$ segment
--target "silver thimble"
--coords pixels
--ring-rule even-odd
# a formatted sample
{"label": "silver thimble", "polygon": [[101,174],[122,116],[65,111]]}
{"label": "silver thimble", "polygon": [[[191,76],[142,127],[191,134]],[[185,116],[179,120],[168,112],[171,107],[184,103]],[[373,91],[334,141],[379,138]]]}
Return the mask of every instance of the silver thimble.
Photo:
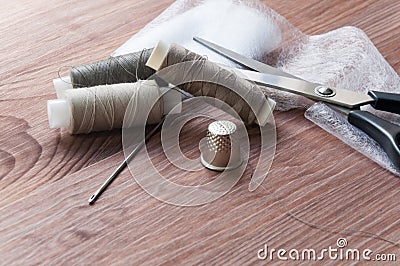
{"label": "silver thimble", "polygon": [[238,167],[242,164],[242,160],[240,151],[240,147],[237,134],[236,127],[235,123],[228,121],[223,120],[212,122],[208,127],[208,131],[206,136],[205,145],[200,147],[201,151],[201,162],[206,168],[217,171],[231,170]]}

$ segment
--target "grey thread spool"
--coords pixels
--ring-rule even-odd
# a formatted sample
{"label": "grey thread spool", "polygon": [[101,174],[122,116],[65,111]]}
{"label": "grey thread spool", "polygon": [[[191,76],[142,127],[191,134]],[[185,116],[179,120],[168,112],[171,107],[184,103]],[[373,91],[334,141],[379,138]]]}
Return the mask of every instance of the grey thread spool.
{"label": "grey thread spool", "polygon": [[145,65],[151,54],[154,49],[144,49],[144,50],[137,52],[110,58],[91,63],[73,67],[70,70],[70,75],[72,86],[75,88],[91,87],[100,85],[135,82],[139,80],[145,80],[155,73],[155,71],[149,67]]}
{"label": "grey thread spool", "polygon": [[[193,80],[179,85],[179,88],[195,96],[209,96],[223,101],[233,108],[247,125],[256,123],[262,126],[265,124],[275,105],[275,102],[268,98],[260,91],[256,85],[246,80],[241,78],[234,73],[221,67],[214,63],[209,61],[204,57],[190,51],[181,46],[174,44],[169,45],[160,41],[148,61],[147,65],[158,71],[157,75],[161,75],[161,78],[171,83],[183,82],[188,76]],[[190,62],[190,67],[186,64],[178,64],[184,62]],[[198,81],[203,79],[207,76],[206,81]],[[175,68],[169,68],[171,66],[175,66]],[[164,67],[167,71],[163,72]],[[172,69],[172,71],[167,70]]]}

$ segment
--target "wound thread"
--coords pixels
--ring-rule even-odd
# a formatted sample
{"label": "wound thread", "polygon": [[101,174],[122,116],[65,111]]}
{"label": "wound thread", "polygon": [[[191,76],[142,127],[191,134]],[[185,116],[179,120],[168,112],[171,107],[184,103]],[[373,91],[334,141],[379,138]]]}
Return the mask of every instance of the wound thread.
{"label": "wound thread", "polygon": [[[160,66],[159,70],[179,63],[191,61],[193,64],[185,69],[181,69],[173,72],[171,77],[176,80],[184,80],[185,76],[189,76],[196,80],[203,80],[203,77],[213,77],[209,82],[197,81],[189,82],[178,86],[183,90],[195,96],[209,96],[223,101],[233,108],[247,125],[256,123],[264,125],[266,118],[262,121],[258,121],[255,114],[261,114],[264,112],[271,112],[273,107],[269,106],[266,110],[267,98],[258,88],[255,84],[241,78],[234,73],[217,65],[209,61],[204,57],[190,51],[176,44],[171,44],[167,54]],[[239,95],[236,91],[241,92]],[[223,86],[218,84],[225,84]]]}
{"label": "wound thread", "polygon": [[110,58],[88,64],[72,67],[70,70],[71,83],[74,88],[78,88],[91,87],[101,85],[107,85],[121,83],[131,83],[136,82],[139,80],[145,80],[155,73],[155,71],[145,65],[151,54],[154,49],[144,49],[144,50],[137,52]]}
{"label": "wound thread", "polygon": [[162,120],[163,112],[162,100],[160,100],[160,92],[159,87],[155,81],[149,81],[145,80],[134,83],[126,83],[110,85],[102,85],[94,87],[68,90],[65,93],[66,100],[68,101],[70,114],[70,123],[68,130],[71,134],[88,133],[96,131],[102,131],[111,130],[117,128],[122,128],[127,107],[131,99],[135,103],[131,105],[134,110],[129,110],[130,115],[127,125],[132,126],[138,125],[151,124],[157,123]]}

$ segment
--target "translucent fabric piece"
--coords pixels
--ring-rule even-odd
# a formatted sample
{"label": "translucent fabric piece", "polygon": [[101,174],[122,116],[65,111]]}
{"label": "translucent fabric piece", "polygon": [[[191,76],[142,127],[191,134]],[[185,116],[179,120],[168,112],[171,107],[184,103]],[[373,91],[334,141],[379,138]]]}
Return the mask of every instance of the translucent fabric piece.
{"label": "translucent fabric piece", "polygon": [[328,132],[329,132],[353,148],[380,165],[395,174],[400,175],[399,169],[396,169],[386,153],[383,150],[381,146],[362,131],[348,123],[344,116],[334,111],[326,105],[322,103],[316,103],[306,111],[305,116],[310,120]]}

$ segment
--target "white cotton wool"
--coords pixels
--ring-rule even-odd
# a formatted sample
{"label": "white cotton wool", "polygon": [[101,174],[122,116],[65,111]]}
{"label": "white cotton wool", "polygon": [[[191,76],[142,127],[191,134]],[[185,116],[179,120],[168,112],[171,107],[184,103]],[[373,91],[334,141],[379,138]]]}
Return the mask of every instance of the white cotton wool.
{"label": "white cotton wool", "polygon": [[177,43],[198,54],[207,56],[209,60],[228,65],[234,65],[231,61],[226,59],[192,40],[196,36],[213,42],[244,55],[250,57],[257,59],[261,58],[267,53],[278,47],[281,41],[281,33],[279,28],[271,18],[271,17],[258,10],[243,4],[225,0],[218,1],[212,0],[208,0],[154,27],[147,27],[135,35],[114,52],[113,56],[125,54],[144,49],[153,47],[161,40],[168,43]]}

